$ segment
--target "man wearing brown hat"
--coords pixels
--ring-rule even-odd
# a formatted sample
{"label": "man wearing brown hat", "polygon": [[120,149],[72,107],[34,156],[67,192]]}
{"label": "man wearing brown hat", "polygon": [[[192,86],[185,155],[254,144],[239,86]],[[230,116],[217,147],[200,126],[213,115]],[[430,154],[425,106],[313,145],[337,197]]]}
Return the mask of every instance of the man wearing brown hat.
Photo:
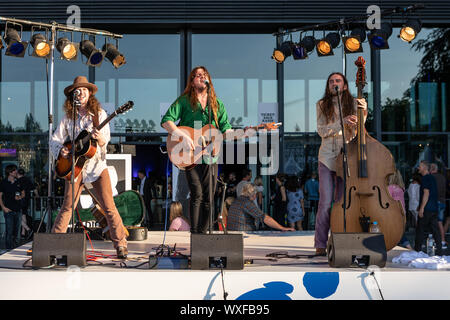
{"label": "man wearing brown hat", "polygon": [[[74,91],[76,90],[78,105],[75,115],[75,139],[82,130],[92,131],[92,138],[97,140],[97,146],[96,154],[86,162],[80,175],[74,180],[75,199],[73,206],[77,205],[84,183],[91,183],[95,191],[96,196],[105,212],[110,232],[111,239],[117,252],[117,257],[123,259],[128,255],[126,236],[122,220],[114,203],[111,184],[106,162],[106,148],[110,138],[110,130],[109,125],[105,125],[100,131],[95,128],[106,119],[107,115],[96,98],[97,86],[88,82],[87,77],[77,76],[72,85],[65,88],[64,92],[67,97],[63,107],[65,114],[54,133],[50,142],[50,150],[56,159],[59,155],[66,157],[71,156],[69,149],[62,145],[68,138],[72,140],[73,123]],[[51,232],[60,233],[66,232],[72,213],[72,185],[66,179],[64,201]]]}

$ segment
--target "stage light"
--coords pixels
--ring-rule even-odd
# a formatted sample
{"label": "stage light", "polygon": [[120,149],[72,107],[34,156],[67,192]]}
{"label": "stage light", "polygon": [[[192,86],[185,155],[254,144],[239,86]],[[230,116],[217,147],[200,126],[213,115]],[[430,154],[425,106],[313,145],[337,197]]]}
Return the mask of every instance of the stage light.
{"label": "stage light", "polygon": [[33,34],[30,43],[34,50],[33,51],[32,56],[36,57],[45,58],[47,58],[46,59],[50,57],[50,45],[48,41],[44,35],[42,34],[36,33],[38,34]]}
{"label": "stage light", "polygon": [[381,25],[381,29],[376,29],[371,32],[369,36],[369,43],[373,50],[374,49],[388,49],[389,47],[388,42],[388,38],[391,36],[392,32],[392,24],[388,23],[382,23]]}
{"label": "stage light", "polygon": [[102,49],[105,53],[106,58],[108,58],[116,69],[126,63],[125,57],[121,54],[115,46],[109,43],[108,43],[104,45]]}
{"label": "stage light", "polygon": [[78,55],[78,51],[79,45],[80,44],[71,42],[68,38],[62,37],[57,40],[56,49],[59,51],[61,55],[61,59],[70,60],[76,60]]}
{"label": "stage light", "polygon": [[309,52],[313,51],[315,47],[316,41],[314,37],[315,36],[307,36],[303,38],[300,43],[306,50],[308,52]]}
{"label": "stage light", "polygon": [[400,31],[399,36],[403,41],[410,42],[415,39],[417,35],[421,30],[421,24],[420,20],[416,19],[411,19],[406,22],[403,26]]}
{"label": "stage light", "polygon": [[104,58],[105,53],[95,48],[95,46],[92,41],[86,40],[84,40],[80,42],[80,50],[83,55],[87,58],[87,60],[86,64],[90,66],[96,66],[94,67],[100,66]]}
{"label": "stage light", "polygon": [[292,54],[292,43],[291,41],[287,41],[282,43],[279,49],[274,49],[274,51],[272,57],[277,63],[281,63],[284,62],[285,59]]}
{"label": "stage light", "polygon": [[342,38],[345,53],[352,53],[363,52],[362,43],[365,41],[366,37],[366,33],[364,29],[360,28],[356,28],[351,31],[350,36],[346,36]]}
{"label": "stage light", "polygon": [[25,41],[21,41],[21,38],[18,33],[16,29],[9,28],[5,30],[5,32],[4,39],[7,45],[7,49],[5,53],[5,55],[18,57],[24,57],[25,53],[25,49],[27,48],[28,44],[29,43]]}
{"label": "stage light", "polygon": [[323,56],[334,55],[333,50],[333,49],[337,47],[340,41],[340,38],[339,33],[335,32],[331,32],[333,33],[326,34],[328,35],[322,39],[317,41],[316,46],[316,50],[319,56]]}
{"label": "stage light", "polygon": [[307,50],[299,43],[292,45],[292,53],[293,59],[297,60],[301,59],[305,59],[308,57],[307,52]]}

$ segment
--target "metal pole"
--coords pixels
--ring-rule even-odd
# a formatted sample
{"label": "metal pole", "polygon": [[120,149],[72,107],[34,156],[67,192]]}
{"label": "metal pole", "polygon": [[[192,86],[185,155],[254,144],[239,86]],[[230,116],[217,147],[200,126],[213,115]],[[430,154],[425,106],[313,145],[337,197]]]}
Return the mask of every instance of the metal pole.
{"label": "metal pole", "polygon": [[54,93],[54,58],[55,40],[56,30],[53,24],[51,34],[52,39],[51,43],[50,60],[49,85],[49,104],[48,117],[49,121],[48,136],[48,144],[49,148],[48,155],[48,199],[47,208],[48,212],[47,223],[47,227],[46,232],[49,233],[52,227],[53,201],[53,187],[52,189],[53,181],[53,156],[50,150],[50,142],[52,138],[53,128],[53,113],[54,99],[53,101]]}

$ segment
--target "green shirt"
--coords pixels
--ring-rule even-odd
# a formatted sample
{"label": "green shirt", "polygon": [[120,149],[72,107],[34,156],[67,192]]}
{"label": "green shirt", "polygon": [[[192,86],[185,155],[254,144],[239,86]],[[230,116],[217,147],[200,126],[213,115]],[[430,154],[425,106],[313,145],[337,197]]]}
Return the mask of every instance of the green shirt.
{"label": "green shirt", "polygon": [[[200,103],[197,103],[197,107],[194,111],[191,107],[188,95],[182,95],[171,105],[164,116],[161,121],[161,125],[167,121],[171,121],[175,122],[180,120],[178,126],[186,126],[194,128],[194,121],[201,121],[203,127],[209,123],[209,105],[207,105],[203,111]],[[232,128],[229,122],[227,112],[222,102],[217,98],[218,110],[217,114],[219,129],[223,134],[227,130]],[[212,113],[211,118],[213,126],[217,128],[216,123],[214,119],[214,115]]]}

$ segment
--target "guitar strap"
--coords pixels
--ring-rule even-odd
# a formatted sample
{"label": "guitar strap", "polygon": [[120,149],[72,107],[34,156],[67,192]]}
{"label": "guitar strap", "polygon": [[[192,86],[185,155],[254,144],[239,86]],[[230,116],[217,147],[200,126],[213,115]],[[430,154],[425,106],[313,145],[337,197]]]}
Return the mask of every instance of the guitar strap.
{"label": "guitar strap", "polygon": [[93,120],[93,124],[94,128],[97,128],[99,125],[99,116],[98,112],[94,115]]}

